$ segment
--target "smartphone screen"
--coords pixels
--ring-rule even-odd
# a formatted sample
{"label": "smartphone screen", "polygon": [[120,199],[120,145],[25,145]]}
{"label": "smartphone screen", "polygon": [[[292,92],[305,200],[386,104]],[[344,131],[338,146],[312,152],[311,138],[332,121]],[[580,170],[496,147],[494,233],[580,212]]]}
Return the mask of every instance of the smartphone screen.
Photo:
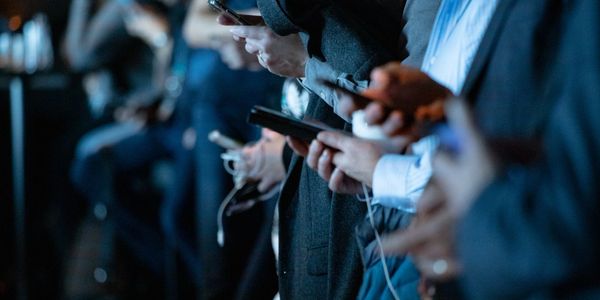
{"label": "smartphone screen", "polygon": [[208,4],[214,9],[218,12],[226,15],[234,20],[240,25],[247,25],[245,26],[252,25],[252,24],[246,20],[237,13],[218,0],[208,0]]}

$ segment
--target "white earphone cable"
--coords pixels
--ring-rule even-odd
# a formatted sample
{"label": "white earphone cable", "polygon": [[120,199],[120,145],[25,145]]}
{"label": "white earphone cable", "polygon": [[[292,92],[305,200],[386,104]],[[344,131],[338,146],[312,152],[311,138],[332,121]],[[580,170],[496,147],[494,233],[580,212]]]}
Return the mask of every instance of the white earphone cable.
{"label": "white earphone cable", "polygon": [[378,246],[379,253],[388,289],[395,300],[401,300],[395,289],[391,280],[388,267],[385,258],[385,254],[383,251],[381,239],[374,222],[374,216],[373,211],[371,205],[371,199],[368,192],[367,186],[364,183],[362,186],[367,206],[370,224],[373,230],[375,235],[375,239]]}

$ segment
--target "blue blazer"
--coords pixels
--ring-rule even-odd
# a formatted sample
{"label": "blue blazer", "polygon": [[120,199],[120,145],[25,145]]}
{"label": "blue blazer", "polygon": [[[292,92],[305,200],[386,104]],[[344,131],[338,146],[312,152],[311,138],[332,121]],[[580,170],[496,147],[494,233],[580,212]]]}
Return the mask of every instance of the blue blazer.
{"label": "blue blazer", "polygon": [[[461,225],[458,234],[458,250],[464,265],[463,283],[468,297],[475,299],[542,299],[565,298],[599,299],[600,235],[600,120],[597,115],[600,111],[600,3],[596,0],[504,0],[500,4],[480,48],[463,92],[475,109],[477,121],[488,139],[507,142],[508,147],[494,147],[502,159],[503,172],[479,197]],[[534,154],[522,159],[522,153]]]}

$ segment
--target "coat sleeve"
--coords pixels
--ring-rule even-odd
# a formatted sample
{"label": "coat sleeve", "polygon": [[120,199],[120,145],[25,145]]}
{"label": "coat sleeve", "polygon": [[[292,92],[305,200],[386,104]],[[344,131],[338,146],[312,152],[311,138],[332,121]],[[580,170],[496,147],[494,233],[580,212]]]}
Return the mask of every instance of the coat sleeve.
{"label": "coat sleeve", "polygon": [[257,3],[263,17],[268,26],[276,33],[283,36],[300,32],[304,28],[310,25],[311,20],[314,20],[314,16],[319,14],[320,10],[331,3],[331,0],[258,0]]}
{"label": "coat sleeve", "polygon": [[552,97],[555,101],[543,134],[543,155],[534,165],[511,167],[482,193],[459,228],[457,249],[464,266],[464,281],[467,292],[477,299],[502,298],[506,299],[523,298],[531,294],[552,293],[558,289],[573,291],[597,277],[600,255],[599,237],[600,171],[600,119],[597,115],[600,111],[600,24],[598,16],[600,5],[596,0],[573,1],[557,60],[555,70],[542,91],[542,97]]}

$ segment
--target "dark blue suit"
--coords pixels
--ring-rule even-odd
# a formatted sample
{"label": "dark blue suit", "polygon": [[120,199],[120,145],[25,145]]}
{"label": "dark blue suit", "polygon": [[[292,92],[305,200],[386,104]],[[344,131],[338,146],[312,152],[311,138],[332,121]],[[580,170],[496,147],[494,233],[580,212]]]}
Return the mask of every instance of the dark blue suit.
{"label": "dark blue suit", "polygon": [[600,265],[600,206],[600,122],[597,115],[600,111],[600,3],[595,0],[566,1],[546,0],[504,0],[500,5],[487,33],[466,84],[464,94],[474,105],[478,122],[487,137],[496,140],[521,141],[520,147],[496,148],[502,158],[504,171],[480,196],[460,227],[458,247],[464,266],[463,282],[467,295],[474,299],[567,298],[599,299],[600,295],[598,269]]}

